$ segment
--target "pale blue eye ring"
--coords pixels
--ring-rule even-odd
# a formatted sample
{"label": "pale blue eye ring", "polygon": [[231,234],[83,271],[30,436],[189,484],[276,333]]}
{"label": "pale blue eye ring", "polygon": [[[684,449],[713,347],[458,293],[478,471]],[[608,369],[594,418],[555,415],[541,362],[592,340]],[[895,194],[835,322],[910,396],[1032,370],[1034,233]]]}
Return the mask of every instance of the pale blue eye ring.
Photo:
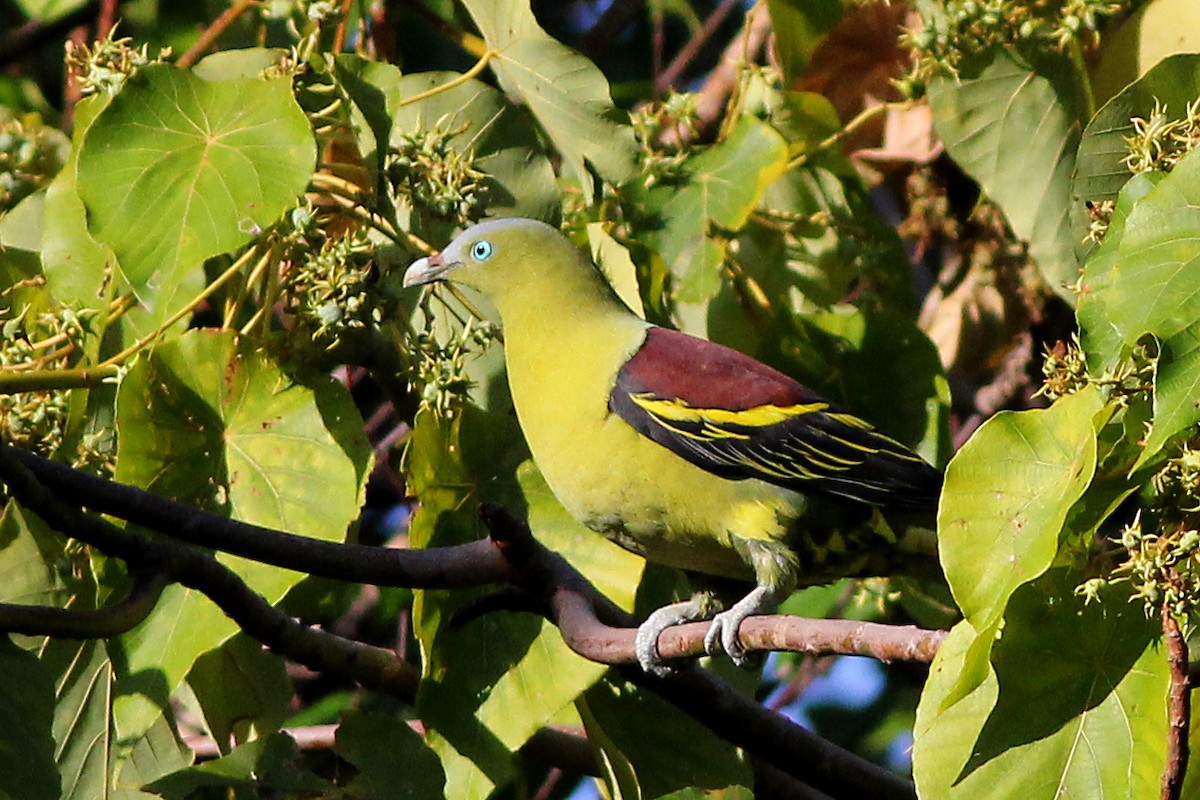
{"label": "pale blue eye ring", "polygon": [[473,259],[478,262],[484,261],[492,255],[493,251],[492,245],[486,240],[478,240],[470,247],[470,254]]}

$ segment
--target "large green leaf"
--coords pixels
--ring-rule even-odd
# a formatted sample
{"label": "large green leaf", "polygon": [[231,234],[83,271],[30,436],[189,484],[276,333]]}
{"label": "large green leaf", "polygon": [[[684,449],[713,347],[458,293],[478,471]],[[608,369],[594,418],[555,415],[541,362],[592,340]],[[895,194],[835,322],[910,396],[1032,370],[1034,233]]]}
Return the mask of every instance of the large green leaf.
{"label": "large green leaf", "polygon": [[1040,52],[1030,57],[1009,49],[995,49],[977,62],[963,66],[960,79],[940,78],[931,81],[928,94],[935,125],[954,161],[976,180],[1004,212],[1016,234],[1029,242],[1030,253],[1052,286],[1071,302],[1074,296],[1065,288],[1076,281],[1078,268],[1069,216],[1072,172],[1083,125],[1090,112],[1079,70],[1066,54]]}
{"label": "large green leaf", "polygon": [[1091,481],[1096,465],[1096,422],[1104,404],[1097,389],[1089,388],[1057,401],[1050,409],[998,413],[977,431],[949,463],[938,518],[939,553],[948,583],[964,616],[980,634],[960,676],[962,682],[950,701],[958,701],[985,678],[990,644],[988,633],[997,631],[1012,593],[1047,570],[1058,551],[1059,538],[1068,515]]}
{"label": "large green leaf", "polygon": [[241,743],[277,731],[292,712],[293,691],[283,658],[264,649],[260,643],[246,635],[238,635],[227,641],[220,647],[203,654],[195,662],[186,678],[200,704],[207,727],[223,753],[227,753],[232,742]]}
{"label": "large green leaf", "polygon": [[782,136],[770,126],[756,119],[747,117],[741,120],[726,139],[687,161],[688,179],[682,186],[655,190],[648,195],[646,213],[659,217],[660,228],[647,235],[646,241],[661,254],[675,278],[675,295],[680,301],[697,303],[709,300],[719,291],[727,243],[723,234],[713,235],[712,227],[735,232],[743,227],[768,186],[785,171],[787,160],[787,146]]}
{"label": "large green leaf", "polygon": [[1104,31],[1104,46],[1100,49],[1099,61],[1092,70],[1092,89],[1100,103],[1109,99],[1172,55],[1200,51],[1200,7],[1190,0],[1157,0],[1140,5],[1113,30],[1107,27]]}
{"label": "large green leaf", "polygon": [[142,301],[160,320],[171,314],[188,297],[183,284],[206,258],[237,248],[298,200],[314,168],[316,150],[309,123],[293,98],[290,79],[207,81],[168,65],[153,65],[140,70],[100,114],[86,134],[78,160],[78,191],[87,208],[90,234],[114,250],[122,273]]}
{"label": "large green leaf", "polygon": [[1071,195],[1071,213],[1073,224],[1073,236],[1083,256],[1088,248],[1084,243],[1090,217],[1085,203],[1116,199],[1119,191],[1132,177],[1123,161],[1130,150],[1124,139],[1134,133],[1132,118],[1149,119],[1157,104],[1161,104],[1169,118],[1184,118],[1188,104],[1200,94],[1200,55],[1190,54],[1167,58],[1129,85],[1098,110],[1085,129],[1079,145]]}
{"label": "large green leaf", "polygon": [[[263,353],[241,349],[231,333],[195,330],[155,350],[132,368],[122,383],[117,403],[117,423],[120,434],[116,478],[121,481],[244,521],[329,540],[340,539],[357,516],[370,455],[359,417],[344,387],[322,376],[304,385],[283,374]],[[124,654],[118,724],[122,738],[135,737],[148,725],[197,657],[235,633],[236,626],[192,589],[169,586],[149,620],[119,640]],[[220,558],[269,601],[276,602],[301,576],[296,573],[231,556]]]}
{"label": "large green leaf", "polygon": [[915,731],[914,774],[921,798],[987,800],[1016,797],[1032,800],[1074,797],[1106,799],[1156,796],[1165,757],[1167,672],[1165,658],[1155,639],[1156,624],[1146,620],[1137,606],[1127,603],[1124,588],[1106,592],[1100,603],[1088,604],[1072,592],[1078,575],[1054,571],[1017,591],[1010,602],[1002,637],[994,644],[995,671],[961,701],[947,707],[947,701],[957,689],[959,674],[979,635],[995,638],[995,633],[979,634],[964,620],[939,649],[919,707]]}
{"label": "large green leaf", "polygon": [[55,705],[52,729],[56,747],[56,763],[62,779],[62,799],[81,800],[104,796],[109,786],[109,768],[113,760],[111,717],[112,667],[103,642],[91,640],[75,641],[58,639],[48,641],[39,655],[43,666],[55,684]]}
{"label": "large green leaf", "polygon": [[1091,254],[1084,266],[1079,301],[1076,314],[1080,329],[1080,341],[1091,371],[1096,374],[1116,365],[1125,354],[1126,344],[1122,332],[1113,322],[1121,313],[1120,309],[1109,309],[1109,303],[1118,298],[1110,289],[1113,283],[1120,280],[1121,274],[1117,268],[1119,248],[1129,214],[1140,200],[1147,196],[1166,175],[1160,172],[1145,172],[1131,178],[1120,190],[1108,228],[1100,245]]}
{"label": "large green leaf", "polygon": [[591,202],[595,192],[589,165],[606,181],[618,185],[633,174],[635,144],[632,131],[623,114],[612,105],[607,81],[596,65],[546,34],[537,23],[527,0],[463,0],[465,5],[495,56],[490,64],[504,89],[528,106]]}
{"label": "large green leaf", "polygon": [[1094,419],[1104,403],[1098,391],[1090,388],[1061,399],[1048,409],[999,413],[982,426],[959,451],[948,467],[938,526],[942,564],[956,600],[967,619],[980,631],[999,619],[1013,590],[1038,576],[1050,566],[1067,513],[1091,480],[1096,463]]}
{"label": "large green leaf", "polygon": [[[48,284],[55,297],[65,305],[97,308],[101,300],[101,288],[105,283],[110,260],[116,259],[111,249],[96,240],[88,230],[86,209],[79,195],[76,175],[80,149],[83,139],[97,115],[106,107],[108,96],[86,98],[76,106],[75,127],[73,134],[74,147],[64,167],[52,181],[46,194],[41,245],[41,257]],[[197,285],[200,276],[196,276],[192,282]]]}

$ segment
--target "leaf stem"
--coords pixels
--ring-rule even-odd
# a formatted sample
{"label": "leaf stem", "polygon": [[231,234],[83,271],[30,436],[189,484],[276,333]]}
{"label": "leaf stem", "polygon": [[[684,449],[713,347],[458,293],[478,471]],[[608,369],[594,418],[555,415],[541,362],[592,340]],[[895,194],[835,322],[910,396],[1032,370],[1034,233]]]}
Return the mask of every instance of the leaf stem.
{"label": "leaf stem", "polygon": [[454,88],[472,79],[480,73],[494,57],[500,55],[498,50],[488,49],[470,69],[445,83],[407,98],[402,99],[399,103],[400,108],[423,100]]}
{"label": "leaf stem", "polygon": [[99,367],[116,366],[130,356],[135,354],[152,342],[213,294],[243,268],[258,249],[256,245],[250,248],[219,276],[195,297],[184,305],[151,332],[120,352],[102,362]]}
{"label": "leaf stem", "polygon": [[119,374],[119,366],[111,366],[88,367],[71,369],[58,369],[24,372],[0,372],[0,394],[13,394],[25,392],[95,387]]}
{"label": "leaf stem", "polygon": [[892,110],[907,110],[915,106],[920,101],[911,99],[900,101],[885,103],[863,109],[842,128],[824,139],[814,147],[798,155],[787,164],[788,171],[804,165],[816,153],[824,150],[840,142],[878,116]]}

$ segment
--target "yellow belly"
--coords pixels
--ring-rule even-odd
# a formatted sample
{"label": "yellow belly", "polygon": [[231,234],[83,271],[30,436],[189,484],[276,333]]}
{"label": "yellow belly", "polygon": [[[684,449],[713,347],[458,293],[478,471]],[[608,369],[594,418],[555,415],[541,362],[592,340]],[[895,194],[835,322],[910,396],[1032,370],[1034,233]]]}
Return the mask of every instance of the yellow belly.
{"label": "yellow belly", "polygon": [[[733,578],[753,579],[753,571],[734,547],[734,538],[782,541],[803,500],[802,496],[756,480],[733,481],[712,475],[645,437],[608,410],[608,397],[617,369],[640,344],[641,336],[632,334],[620,353],[575,353],[573,358],[561,358],[561,353],[541,352],[539,359],[521,359],[522,349],[507,341],[509,377],[516,410],[535,461],[557,499],[576,519],[626,548],[665,565]],[[549,391],[544,379],[550,374],[558,391]],[[598,363],[612,363],[612,370],[597,369]]]}

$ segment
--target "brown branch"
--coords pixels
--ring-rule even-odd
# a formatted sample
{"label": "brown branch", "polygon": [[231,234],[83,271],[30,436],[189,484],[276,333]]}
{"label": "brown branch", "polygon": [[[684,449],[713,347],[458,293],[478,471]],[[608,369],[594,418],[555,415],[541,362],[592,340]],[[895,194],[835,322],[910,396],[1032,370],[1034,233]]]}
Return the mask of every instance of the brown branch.
{"label": "brown branch", "polygon": [[273,606],[246,585],[239,576],[207,552],[169,540],[151,540],[63,502],[14,456],[16,450],[0,443],[0,478],[8,487],[10,495],[54,529],[138,567],[161,572],[167,578],[204,594],[246,633],[281,654],[312,669],[348,676],[362,685],[413,698],[420,677],[416,670],[390,650],[356,642],[297,622]]}
{"label": "brown branch", "polygon": [[341,17],[335,30],[335,34],[331,49],[334,54],[341,53],[344,47],[348,22],[350,16],[353,0],[342,0],[341,9]]}
{"label": "brown branch", "polygon": [[[562,558],[536,543],[525,526],[497,507],[481,509],[493,538],[463,546],[424,551],[396,551],[383,548],[332,544],[238,523],[191,509],[140,490],[98,479],[0,444],[0,476],[16,499],[54,528],[133,564],[152,564],[180,584],[204,593],[248,634],[291,660],[321,671],[350,676],[359,683],[404,697],[414,697],[419,678],[415,669],[388,650],[369,646],[300,624],[273,607],[212,555],[176,541],[150,540],[58,500],[57,494],[187,541],[243,554],[258,560],[317,573],[291,550],[306,549],[332,577],[362,581],[355,573],[369,571],[398,585],[417,577],[427,586],[475,585],[507,581],[541,601],[542,612],[561,627],[568,642],[585,656],[612,663],[632,662],[632,632],[612,629],[633,626],[631,617],[598,592]],[[664,680],[645,675],[639,668],[624,668],[628,678],[649,687],[728,740],[815,790],[888,798],[912,798],[912,785],[803,729],[740,694],[710,674],[690,668]],[[857,651],[866,645],[889,658],[908,657],[936,647],[936,639],[901,631],[900,643],[883,644],[871,631],[853,627],[827,631],[829,645]],[[768,618],[747,625],[745,636],[755,645],[789,643],[787,628]],[[694,646],[686,631],[663,637],[667,654]],[[409,564],[409,556],[431,556],[437,569]],[[465,568],[449,569],[442,558],[478,562]],[[373,570],[372,563],[392,556],[391,570]],[[201,523],[215,526],[216,531],[201,531]]]}
{"label": "brown branch", "polygon": [[[723,738],[811,788],[836,795],[911,800],[916,796],[911,783],[825,740],[749,699],[715,676],[691,665],[666,678],[659,678],[636,667],[621,667],[622,674],[629,680],[651,689]],[[630,626],[633,619],[596,590],[560,556],[542,547],[532,536],[528,527],[497,506],[484,506],[480,512],[496,544],[513,563],[518,575],[516,585],[545,600],[545,614],[558,625],[570,647],[585,641],[591,646],[580,655],[597,660],[616,657],[627,659],[614,643],[617,633],[596,635],[607,624]],[[583,636],[575,627],[581,624],[588,630]]]}
{"label": "brown branch", "polygon": [[119,0],[101,0],[99,13],[97,17],[96,30],[96,35],[97,39],[103,39],[109,36],[110,33],[117,23],[117,15]]}
{"label": "brown branch", "polygon": [[[701,132],[709,130],[722,118],[729,99],[737,89],[742,65],[753,62],[768,40],[771,30],[770,18],[765,9],[756,6],[747,13],[743,31],[726,47],[717,66],[712,70],[697,94],[696,106],[697,130]],[[687,135],[683,134],[678,144],[686,144]],[[736,120],[736,115],[729,115],[729,119]]]}
{"label": "brown branch", "polygon": [[663,94],[672,88],[684,71],[688,67],[708,41],[733,10],[740,4],[740,0],[724,0],[706,20],[700,31],[689,40],[657,79],[653,90],[658,94]]}
{"label": "brown branch", "polygon": [[1188,680],[1188,655],[1187,644],[1175,616],[1168,605],[1164,604],[1161,611],[1162,626],[1171,680],[1168,696],[1169,720],[1169,731],[1167,745],[1167,760],[1162,778],[1160,800],[1180,800],[1189,761],[1190,705],[1190,696]]}

